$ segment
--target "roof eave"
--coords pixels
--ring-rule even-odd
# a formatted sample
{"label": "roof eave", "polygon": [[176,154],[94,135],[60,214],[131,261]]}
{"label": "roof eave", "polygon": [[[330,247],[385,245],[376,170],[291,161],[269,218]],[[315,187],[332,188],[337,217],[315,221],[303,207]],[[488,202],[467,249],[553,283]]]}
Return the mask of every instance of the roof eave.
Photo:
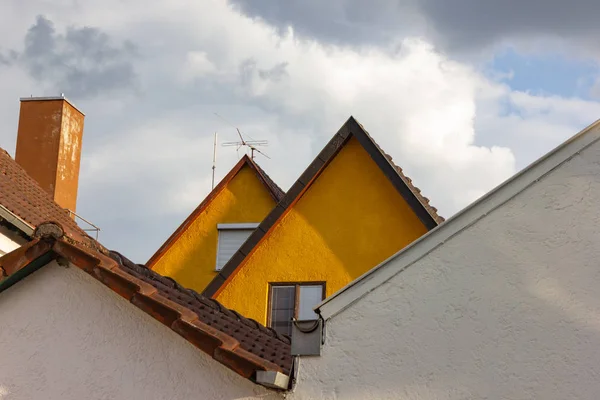
{"label": "roof eave", "polygon": [[168,327],[217,361],[240,375],[257,383],[256,376],[259,371],[271,371],[287,376],[280,367],[243,349],[235,339],[222,332],[204,324],[194,312],[162,296],[153,286],[130,275],[121,269],[116,262],[106,255],[96,252],[92,253],[74,243],[68,243],[61,226],[55,223],[44,223],[37,228],[34,240],[0,258],[0,277],[4,277],[0,282],[0,292],[11,286],[55,259],[67,262],[83,270],[137,307]]}

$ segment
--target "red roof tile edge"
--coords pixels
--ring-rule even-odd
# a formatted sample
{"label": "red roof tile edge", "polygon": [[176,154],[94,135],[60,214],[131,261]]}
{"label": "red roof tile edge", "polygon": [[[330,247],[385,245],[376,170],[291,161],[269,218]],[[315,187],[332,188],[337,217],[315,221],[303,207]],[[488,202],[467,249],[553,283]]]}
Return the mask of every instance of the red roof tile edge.
{"label": "red roof tile edge", "polygon": [[[271,336],[267,338],[264,331],[268,328],[262,327],[248,328],[246,332],[239,332],[246,337],[263,339],[263,346],[265,341],[278,349],[260,349],[283,356],[279,365],[247,350],[239,340],[222,331],[217,324],[212,327],[210,321],[202,320],[196,312],[166,297],[160,289],[132,273],[127,266],[111,257],[72,241],[65,235],[62,227],[53,221],[39,225],[34,234],[34,240],[0,258],[0,277],[7,277],[24,268],[43,255],[52,252],[54,258],[61,262],[67,261],[81,269],[139,308],[183,337],[196,347],[203,351],[222,364],[246,378],[255,381],[256,371],[275,371],[289,376],[291,368],[291,355],[289,337]],[[219,304],[221,308],[218,312],[223,312],[225,308]],[[229,313],[238,314],[229,309]]]}
{"label": "red roof tile edge", "polygon": [[52,219],[62,224],[66,235],[86,246],[102,252],[106,250],[90,236],[69,216],[68,212],[55,203],[51,196],[40,187],[36,180],[31,177],[10,155],[6,150],[0,148],[0,204],[14,215],[34,228],[40,223]]}

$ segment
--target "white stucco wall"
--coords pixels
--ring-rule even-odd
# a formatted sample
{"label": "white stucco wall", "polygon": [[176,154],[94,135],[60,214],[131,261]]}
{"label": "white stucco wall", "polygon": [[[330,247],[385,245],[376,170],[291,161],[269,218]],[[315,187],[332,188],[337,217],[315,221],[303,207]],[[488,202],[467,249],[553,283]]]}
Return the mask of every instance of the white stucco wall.
{"label": "white stucco wall", "polygon": [[4,400],[133,399],[273,399],[280,396],[241,377],[220,364],[80,270],[75,267],[64,268],[51,263],[0,294],[0,399]]}
{"label": "white stucco wall", "polygon": [[600,390],[600,147],[594,145],[509,201],[447,241],[423,258],[329,320],[326,325],[326,340],[321,357],[301,358],[298,383],[292,399],[599,399]]}

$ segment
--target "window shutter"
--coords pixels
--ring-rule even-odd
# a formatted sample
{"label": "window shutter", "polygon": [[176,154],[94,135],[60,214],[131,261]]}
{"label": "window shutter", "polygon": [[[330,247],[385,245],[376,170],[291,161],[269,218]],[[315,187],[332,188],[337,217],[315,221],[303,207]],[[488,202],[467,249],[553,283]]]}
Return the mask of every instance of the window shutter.
{"label": "window shutter", "polygon": [[229,260],[247,239],[250,236],[254,229],[227,229],[223,230],[219,230],[217,258],[216,265],[216,270],[220,271]]}

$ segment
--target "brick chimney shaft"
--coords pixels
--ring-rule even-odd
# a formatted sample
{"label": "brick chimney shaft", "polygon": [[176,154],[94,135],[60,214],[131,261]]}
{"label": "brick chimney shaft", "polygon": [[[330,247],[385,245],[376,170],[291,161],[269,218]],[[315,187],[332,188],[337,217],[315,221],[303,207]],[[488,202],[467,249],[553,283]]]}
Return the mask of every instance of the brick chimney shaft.
{"label": "brick chimney shaft", "polygon": [[75,212],[76,208],[82,139],[84,122],[84,114],[63,97],[32,97],[21,99],[15,159],[18,164],[47,191],[60,206]]}

